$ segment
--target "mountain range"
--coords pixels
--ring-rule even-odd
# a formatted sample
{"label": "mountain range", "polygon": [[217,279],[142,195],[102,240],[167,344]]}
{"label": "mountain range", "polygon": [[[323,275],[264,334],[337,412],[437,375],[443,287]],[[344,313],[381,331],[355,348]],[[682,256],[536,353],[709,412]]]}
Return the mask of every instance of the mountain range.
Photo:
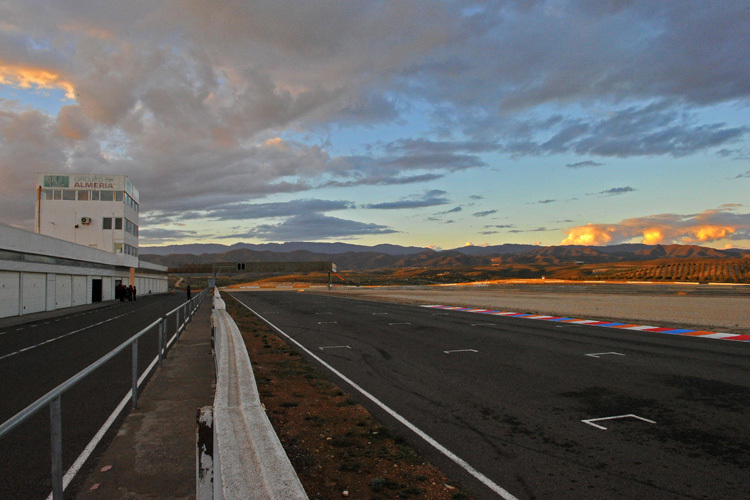
{"label": "mountain range", "polygon": [[428,248],[412,247],[385,244],[373,246],[355,245],[344,243],[319,243],[292,242],[280,244],[253,244],[239,243],[230,246],[209,244],[175,245],[168,247],[141,247],[140,258],[146,261],[173,267],[185,263],[236,262],[285,262],[326,261],[335,262],[340,270],[366,270],[409,267],[436,268],[520,264],[554,265],[564,263],[584,264],[641,261],[664,259],[720,259],[746,257],[750,259],[750,250],[736,249],[721,250],[693,245],[661,245],[627,244],[607,246],[582,246],[578,245],[544,246],[513,244],[490,246],[469,246],[448,250],[437,251]]}

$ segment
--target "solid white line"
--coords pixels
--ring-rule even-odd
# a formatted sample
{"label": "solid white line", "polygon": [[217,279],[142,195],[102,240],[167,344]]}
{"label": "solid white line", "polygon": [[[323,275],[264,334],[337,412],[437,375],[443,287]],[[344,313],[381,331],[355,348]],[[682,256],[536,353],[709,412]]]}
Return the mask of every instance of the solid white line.
{"label": "solid white line", "polygon": [[251,308],[233,296],[240,303],[272,328],[296,345],[314,359],[378,406],[383,410],[420,437],[425,441],[477,479],[490,489],[506,500],[518,500],[512,494],[495,483],[486,476],[474,468],[469,464],[446,448],[430,436],[390,408],[374,396],[365,390],[350,379],[317,356],[297,341],[260,315]]}
{"label": "solid white line", "polygon": [[90,325],[85,327],[45,341],[38,344],[26,347],[15,352],[0,356],[0,360],[14,356],[21,353],[44,345],[91,328],[108,322],[120,318],[135,311],[131,311],[118,316],[114,317],[95,324]]}
{"label": "solid white line", "polygon": [[[132,399],[132,388],[128,392],[81,453],[65,474],[63,478],[63,490],[65,490],[84,464],[88,459],[105,434],[110,428],[123,409]],[[158,354],[139,378],[137,384],[139,388],[158,360]],[[47,496],[47,500],[52,500],[52,492]]]}

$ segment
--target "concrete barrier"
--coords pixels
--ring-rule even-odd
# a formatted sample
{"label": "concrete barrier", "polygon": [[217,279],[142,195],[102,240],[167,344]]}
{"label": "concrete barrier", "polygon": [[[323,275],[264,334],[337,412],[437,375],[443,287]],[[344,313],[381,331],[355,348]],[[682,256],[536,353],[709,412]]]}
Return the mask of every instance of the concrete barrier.
{"label": "concrete barrier", "polygon": [[217,372],[217,383],[213,414],[213,499],[248,499],[291,500],[308,498],[261,404],[249,357],[239,330],[230,315],[226,312],[224,303],[217,290],[214,295],[214,308],[213,315]]}

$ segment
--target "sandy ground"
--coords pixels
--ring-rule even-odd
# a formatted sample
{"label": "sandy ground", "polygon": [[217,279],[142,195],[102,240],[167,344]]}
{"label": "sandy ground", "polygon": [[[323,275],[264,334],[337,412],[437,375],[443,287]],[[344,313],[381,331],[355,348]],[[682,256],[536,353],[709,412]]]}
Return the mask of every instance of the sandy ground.
{"label": "sandy ground", "polygon": [[628,285],[600,287],[580,285],[550,286],[521,285],[510,287],[419,287],[359,288],[309,289],[315,293],[338,294],[365,299],[391,301],[416,304],[435,304],[483,308],[526,313],[534,313],[576,317],[581,319],[614,320],[630,323],[658,326],[671,326],[721,332],[750,334],[750,287],[704,287],[683,287]]}

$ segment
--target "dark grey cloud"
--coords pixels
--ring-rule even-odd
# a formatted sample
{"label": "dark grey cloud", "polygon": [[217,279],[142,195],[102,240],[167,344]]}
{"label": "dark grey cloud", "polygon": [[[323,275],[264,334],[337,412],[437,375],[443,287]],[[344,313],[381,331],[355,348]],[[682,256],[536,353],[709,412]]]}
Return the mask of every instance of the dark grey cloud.
{"label": "dark grey cloud", "polygon": [[606,197],[611,196],[615,196],[624,194],[636,191],[636,189],[632,187],[628,186],[618,187],[612,188],[596,193],[591,193],[590,195],[600,196],[604,196]]}
{"label": "dark grey cloud", "polygon": [[473,214],[472,215],[476,217],[484,217],[498,212],[498,210],[486,210],[488,211],[483,211],[477,212]]}
{"label": "dark grey cloud", "polygon": [[553,203],[559,201],[556,199],[547,199],[543,200],[540,200],[535,203],[539,204],[548,204]]}
{"label": "dark grey cloud", "polygon": [[248,203],[228,204],[206,210],[203,216],[207,218],[218,220],[239,220],[294,216],[306,212],[327,212],[355,208],[355,203],[348,201],[339,201],[315,199],[300,199],[287,202],[265,203]]}
{"label": "dark grey cloud", "polygon": [[174,241],[179,241],[185,238],[194,238],[198,233],[193,230],[170,229],[160,228],[149,228],[139,228],[140,244],[145,245],[151,245]]}
{"label": "dark grey cloud", "polygon": [[538,228],[528,229],[516,229],[510,230],[507,232],[512,233],[519,233],[538,232],[543,232],[557,230],[553,228],[540,227],[536,227]]}
{"label": "dark grey cloud", "polygon": [[420,208],[443,205],[449,203],[447,196],[447,192],[442,190],[430,190],[420,195],[416,195],[397,201],[362,205],[361,208],[374,209],[383,209],[387,210]]}
{"label": "dark grey cloud", "polygon": [[333,239],[343,239],[366,235],[375,235],[392,234],[398,232],[387,226],[370,223],[366,223],[327,216],[319,213],[305,213],[293,216],[278,224],[267,224],[259,225],[245,232],[221,236],[220,238],[253,238],[265,241],[309,241]]}
{"label": "dark grey cloud", "polygon": [[734,179],[745,178],[750,178],[750,170],[747,171],[742,173],[741,173],[734,177],[733,177]]}
{"label": "dark grey cloud", "polygon": [[448,210],[435,213],[435,215],[442,215],[461,212],[464,209],[460,206],[457,206],[453,208]]}
{"label": "dark grey cloud", "polygon": [[602,166],[605,164],[589,160],[585,161],[583,161],[572,163],[570,163],[566,164],[566,167],[570,168],[574,168],[595,167]]}

